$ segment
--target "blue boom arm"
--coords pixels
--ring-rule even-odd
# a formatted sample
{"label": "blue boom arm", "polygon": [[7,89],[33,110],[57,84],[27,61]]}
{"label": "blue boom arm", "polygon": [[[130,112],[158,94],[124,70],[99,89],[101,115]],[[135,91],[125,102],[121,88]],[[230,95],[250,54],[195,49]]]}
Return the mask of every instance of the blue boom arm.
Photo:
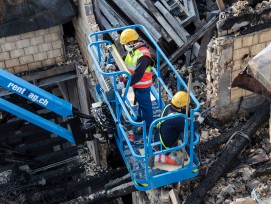
{"label": "blue boom arm", "polygon": [[[30,101],[42,106],[47,109],[48,109],[65,118],[73,115],[72,108],[72,104],[57,97],[53,95],[14,75],[0,68],[0,86],[25,98]],[[71,131],[62,127],[35,114],[13,104],[1,98],[0,99],[0,108],[32,123],[55,134],[60,136],[66,139],[71,143],[75,143],[73,136]]]}

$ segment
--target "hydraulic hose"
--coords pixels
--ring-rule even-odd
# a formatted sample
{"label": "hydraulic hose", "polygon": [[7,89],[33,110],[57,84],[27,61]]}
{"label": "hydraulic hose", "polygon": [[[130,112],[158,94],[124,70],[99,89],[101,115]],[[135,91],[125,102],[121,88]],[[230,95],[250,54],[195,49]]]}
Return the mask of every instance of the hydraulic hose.
{"label": "hydraulic hose", "polygon": [[94,119],[94,116],[92,115],[88,115],[81,112],[76,108],[74,107],[72,107],[72,112],[76,115],[82,118],[90,119]]}

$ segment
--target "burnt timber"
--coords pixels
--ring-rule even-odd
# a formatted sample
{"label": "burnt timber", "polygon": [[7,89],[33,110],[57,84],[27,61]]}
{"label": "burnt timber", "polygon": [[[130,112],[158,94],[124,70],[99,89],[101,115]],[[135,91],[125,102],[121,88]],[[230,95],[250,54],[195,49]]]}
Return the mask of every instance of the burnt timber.
{"label": "burnt timber", "polygon": [[249,119],[245,125],[241,127],[240,133],[234,134],[234,135],[226,146],[219,158],[214,162],[209,170],[208,175],[204,178],[202,180],[199,184],[187,199],[185,203],[189,204],[190,203],[201,204],[207,192],[223,174],[227,173],[227,171],[231,165],[234,160],[238,157],[243,150],[247,146],[261,124],[268,120],[269,114],[270,103],[266,102],[250,119]]}

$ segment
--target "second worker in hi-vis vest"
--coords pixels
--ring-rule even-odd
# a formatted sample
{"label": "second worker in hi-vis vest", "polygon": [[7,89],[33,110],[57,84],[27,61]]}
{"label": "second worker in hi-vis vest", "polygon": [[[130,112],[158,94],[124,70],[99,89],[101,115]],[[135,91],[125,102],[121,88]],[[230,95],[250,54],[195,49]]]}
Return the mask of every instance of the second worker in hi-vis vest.
{"label": "second worker in hi-vis vest", "polygon": [[[120,36],[120,43],[126,48],[127,54],[125,59],[125,63],[129,71],[130,71],[132,80],[130,85],[133,87],[134,95],[135,93],[135,98],[139,105],[138,110],[138,121],[146,121],[146,126],[147,132],[153,120],[153,115],[150,88],[152,84],[152,73],[151,69],[154,64],[154,62],[151,56],[150,51],[148,46],[145,42],[140,39],[138,33],[133,29],[130,28],[123,31]],[[142,128],[138,128],[133,132],[138,135],[142,135]]]}

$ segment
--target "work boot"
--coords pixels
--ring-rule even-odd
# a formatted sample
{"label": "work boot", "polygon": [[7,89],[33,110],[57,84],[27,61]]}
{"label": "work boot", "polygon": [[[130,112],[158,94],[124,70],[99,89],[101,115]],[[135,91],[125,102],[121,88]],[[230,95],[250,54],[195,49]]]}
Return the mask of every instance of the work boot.
{"label": "work boot", "polygon": [[154,159],[154,162],[164,164],[175,165],[179,165],[179,164],[176,157],[175,157],[171,155],[167,156],[167,155],[160,154],[162,155],[156,155]]}
{"label": "work boot", "polygon": [[177,155],[175,157],[178,164],[182,166],[183,168],[184,166],[185,156],[183,151],[180,150],[174,153],[174,155]]}

